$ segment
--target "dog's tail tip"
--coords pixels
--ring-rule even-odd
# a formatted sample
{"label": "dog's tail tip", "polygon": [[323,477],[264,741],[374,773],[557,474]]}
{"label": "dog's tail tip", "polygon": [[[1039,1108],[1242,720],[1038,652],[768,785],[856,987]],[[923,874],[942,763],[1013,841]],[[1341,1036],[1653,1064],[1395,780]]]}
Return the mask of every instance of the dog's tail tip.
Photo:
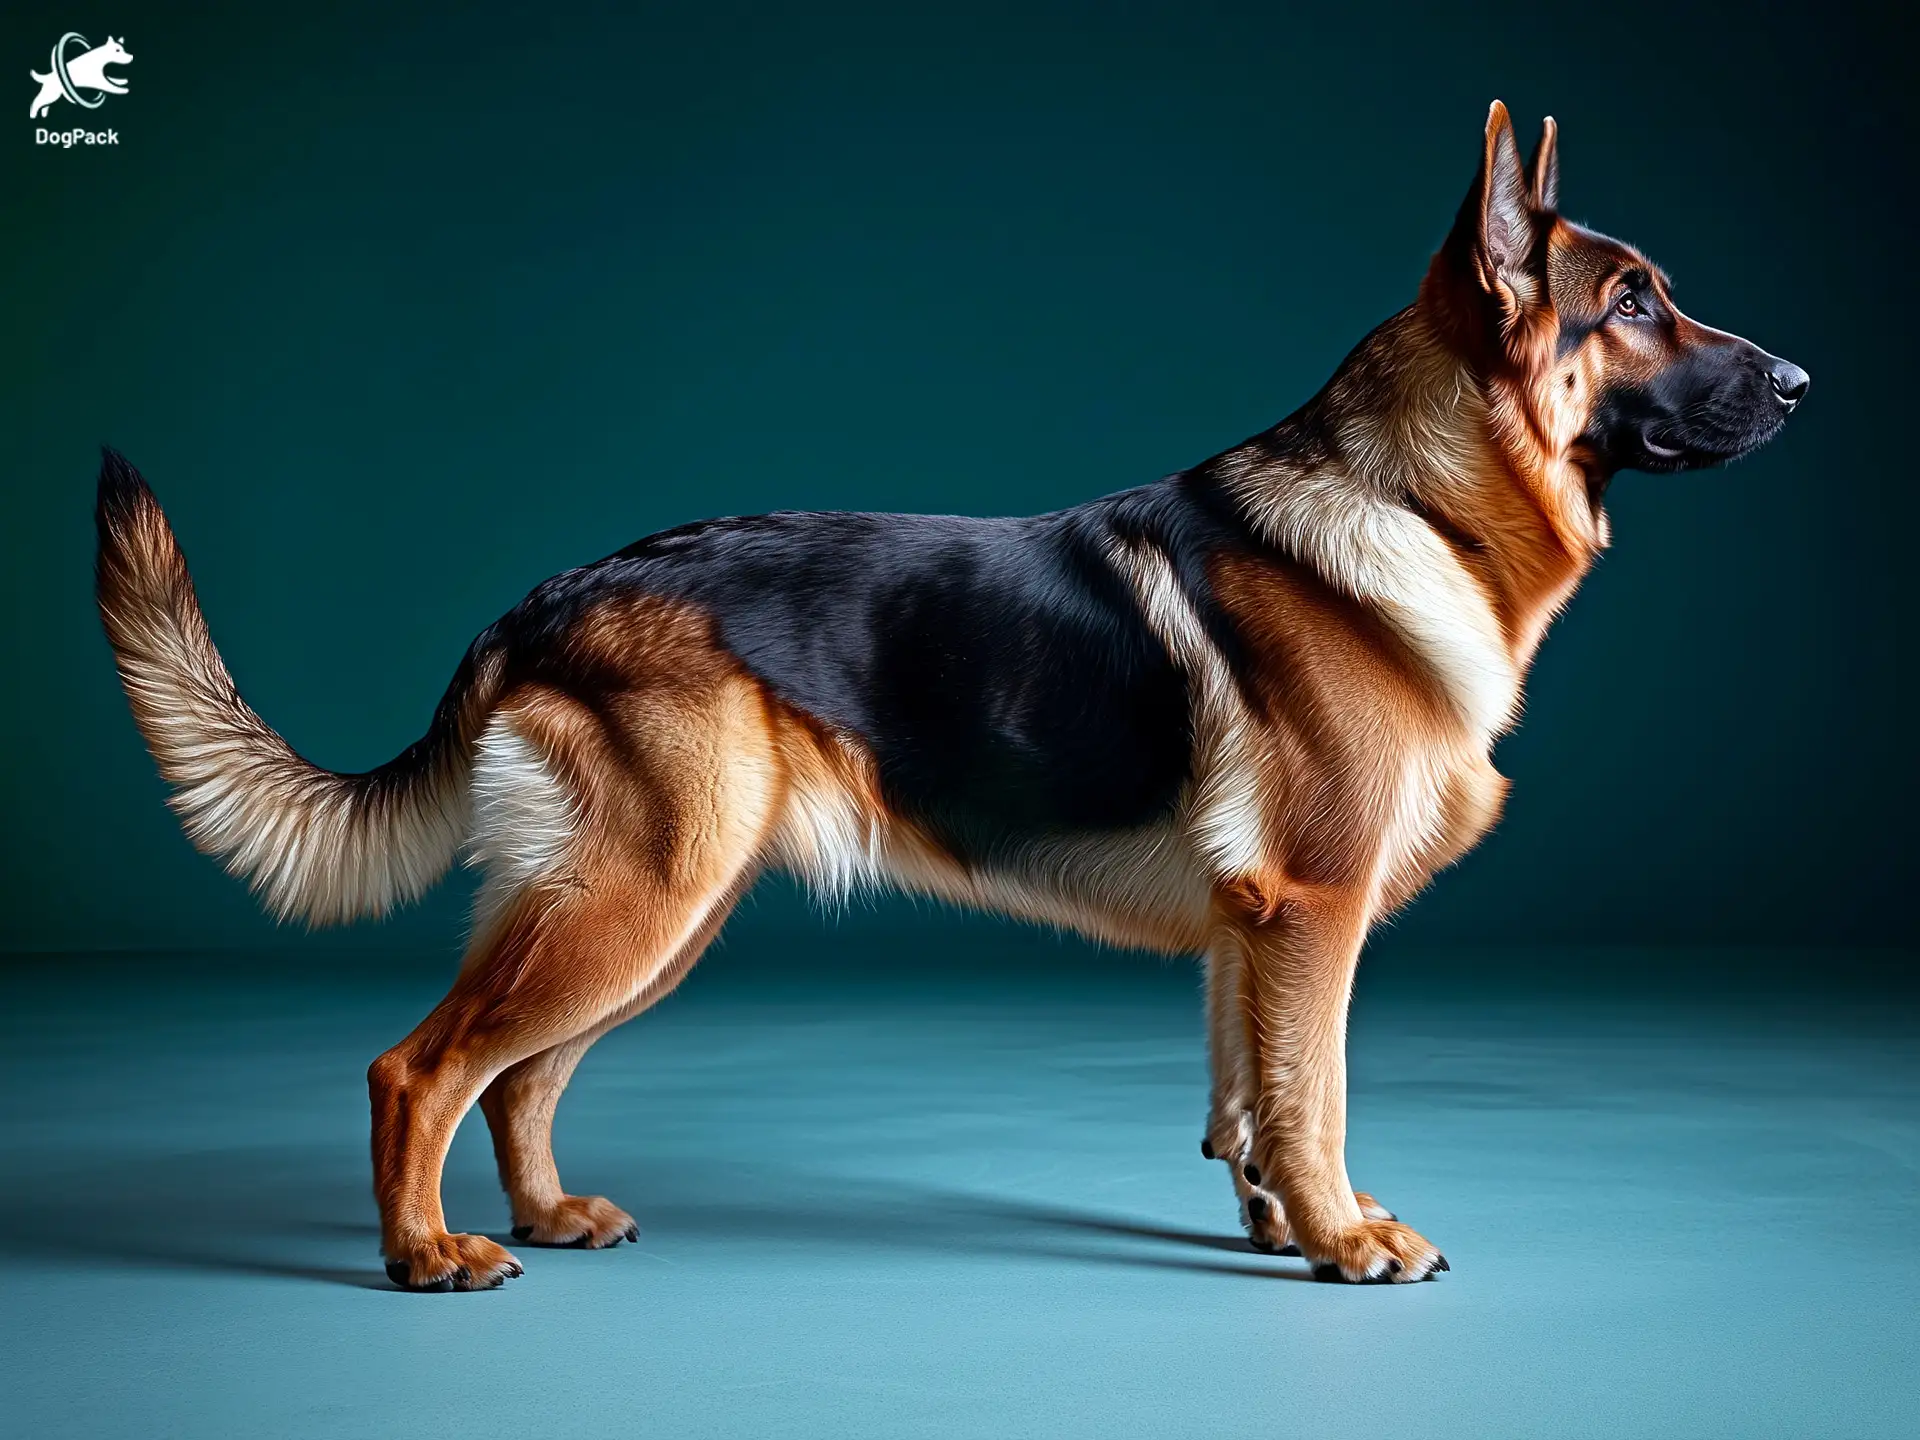
{"label": "dog's tail tip", "polygon": [[154,592],[185,576],[185,565],[161,505],[141,473],[118,450],[103,445],[95,508],[96,536],[96,593],[102,604]]}
{"label": "dog's tail tip", "polygon": [[144,478],[122,453],[108,445],[101,445],[102,460],[98,478],[97,509],[102,519],[127,514],[153,501],[153,493]]}

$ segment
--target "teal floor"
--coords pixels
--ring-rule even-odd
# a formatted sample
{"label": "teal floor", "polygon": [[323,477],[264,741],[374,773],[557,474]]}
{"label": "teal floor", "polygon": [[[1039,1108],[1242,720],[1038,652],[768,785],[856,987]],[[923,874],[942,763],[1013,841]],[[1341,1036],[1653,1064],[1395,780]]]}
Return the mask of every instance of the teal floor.
{"label": "teal floor", "polygon": [[[1197,1154],[1205,1088],[1197,989],[1190,971],[971,932],[931,956],[926,935],[847,945],[737,938],[668,1003],[598,1046],[562,1106],[558,1149],[570,1189],[606,1193],[641,1218],[641,1243],[596,1254],[517,1248],[527,1274],[497,1294],[411,1296],[386,1287],[367,1181],[364,1066],[437,998],[445,974],[428,964],[284,952],[254,963],[65,958],[15,964],[1,1021],[0,1432],[27,1437],[1070,1436],[1910,1436],[1920,1433],[1920,1029],[1913,1006],[1860,982],[1837,998],[1788,978],[1732,1004],[1719,981],[1671,985],[1664,962],[1593,984],[1594,956],[1493,970],[1453,957],[1429,973],[1403,958],[1364,976],[1352,1043],[1353,1177],[1444,1247],[1454,1268],[1434,1284],[1360,1289],[1312,1283],[1301,1262],[1255,1255],[1238,1238],[1225,1174]],[[457,1138],[445,1193],[453,1226],[501,1235],[507,1220],[477,1116]]]}

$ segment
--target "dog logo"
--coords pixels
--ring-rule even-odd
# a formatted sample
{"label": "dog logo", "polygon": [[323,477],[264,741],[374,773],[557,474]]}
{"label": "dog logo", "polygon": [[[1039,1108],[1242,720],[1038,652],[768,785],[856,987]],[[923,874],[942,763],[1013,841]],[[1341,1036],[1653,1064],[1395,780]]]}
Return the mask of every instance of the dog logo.
{"label": "dog logo", "polygon": [[[84,109],[97,109],[107,96],[128,93],[127,81],[106,74],[107,66],[129,63],[133,58],[119,39],[110,36],[104,45],[88,48],[90,42],[76,32],[68,32],[51,48],[49,74],[30,71],[30,76],[41,87],[30,108],[30,119],[46,116],[52,105],[64,98]],[[82,53],[72,54],[71,48],[76,42]],[[94,91],[92,98],[83,98],[82,91]]]}

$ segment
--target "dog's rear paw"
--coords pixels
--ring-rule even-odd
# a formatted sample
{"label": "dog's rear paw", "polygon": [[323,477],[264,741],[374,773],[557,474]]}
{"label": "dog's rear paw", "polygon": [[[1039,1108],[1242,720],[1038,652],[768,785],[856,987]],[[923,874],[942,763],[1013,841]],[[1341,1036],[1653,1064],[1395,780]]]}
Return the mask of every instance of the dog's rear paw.
{"label": "dog's rear paw", "polygon": [[639,1227],[633,1217],[601,1196],[566,1196],[554,1206],[531,1213],[517,1207],[511,1232],[515,1239],[539,1246],[597,1249],[614,1247],[623,1240],[638,1241]]}
{"label": "dog's rear paw", "polygon": [[401,1289],[427,1293],[494,1289],[523,1273],[522,1268],[508,1250],[484,1236],[445,1233],[405,1244],[390,1254],[386,1270],[389,1279]]}

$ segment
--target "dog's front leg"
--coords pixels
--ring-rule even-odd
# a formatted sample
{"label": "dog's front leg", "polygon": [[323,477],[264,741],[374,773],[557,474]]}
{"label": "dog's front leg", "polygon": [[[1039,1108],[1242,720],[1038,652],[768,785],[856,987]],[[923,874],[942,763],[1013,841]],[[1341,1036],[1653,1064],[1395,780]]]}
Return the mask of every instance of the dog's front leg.
{"label": "dog's front leg", "polygon": [[[1255,1248],[1271,1252],[1298,1254],[1276,1187],[1262,1188],[1262,1175],[1253,1158],[1254,1110],[1258,1091],[1257,1072],[1243,978],[1247,950],[1238,931],[1229,927],[1217,933],[1205,956],[1206,1004],[1211,1080],[1209,1114],[1200,1149],[1206,1158],[1220,1160],[1226,1164],[1240,1209],[1241,1222]],[[1355,1192],[1355,1201],[1363,1215],[1373,1220],[1396,1218],[1366,1192]]]}
{"label": "dog's front leg", "polygon": [[1365,894],[1339,888],[1293,888],[1281,902],[1238,892],[1225,898],[1226,938],[1241,951],[1237,970],[1254,1074],[1252,1139],[1242,1178],[1251,1185],[1280,1194],[1285,1216],[1273,1222],[1326,1279],[1399,1283],[1427,1278],[1448,1265],[1435,1246],[1352,1190],[1345,1163],[1346,1111],[1345,1031],[1352,980],[1367,926],[1368,904]]}
{"label": "dog's front leg", "polygon": [[1205,1158],[1225,1161],[1236,1176],[1236,1189],[1243,1183],[1237,1178],[1250,1155],[1255,1087],[1241,977],[1244,955],[1237,933],[1225,929],[1216,936],[1205,957],[1206,1009],[1211,1086],[1208,1121],[1201,1148]]}

